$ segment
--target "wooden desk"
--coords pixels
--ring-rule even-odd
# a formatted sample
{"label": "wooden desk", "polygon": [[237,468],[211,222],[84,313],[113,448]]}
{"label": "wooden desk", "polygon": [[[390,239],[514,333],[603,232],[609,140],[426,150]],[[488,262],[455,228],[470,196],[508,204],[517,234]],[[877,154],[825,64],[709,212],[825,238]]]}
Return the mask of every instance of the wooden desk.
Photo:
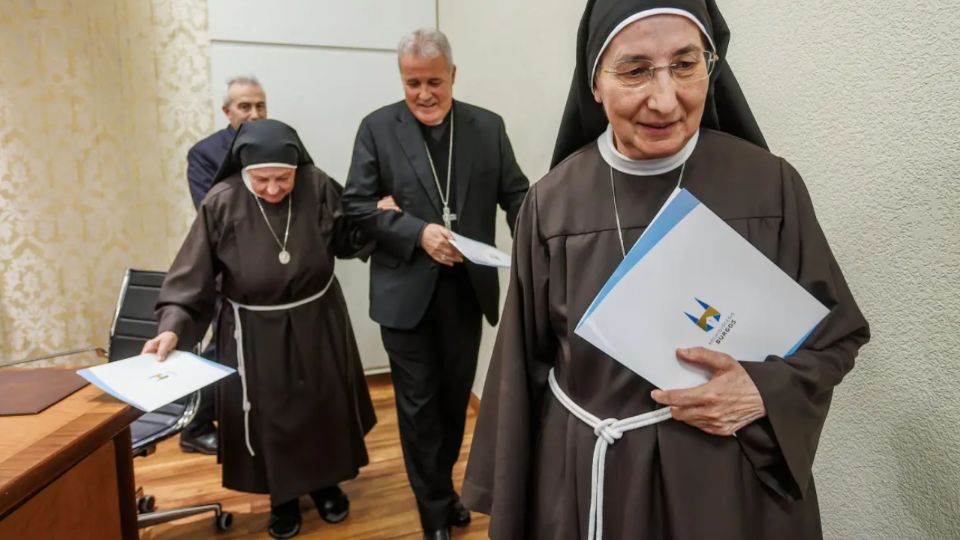
{"label": "wooden desk", "polygon": [[139,416],[140,412],[104,394],[94,386],[89,385],[37,415],[0,417],[0,539],[60,538],[81,539],[136,539],[138,534],[129,424]]}

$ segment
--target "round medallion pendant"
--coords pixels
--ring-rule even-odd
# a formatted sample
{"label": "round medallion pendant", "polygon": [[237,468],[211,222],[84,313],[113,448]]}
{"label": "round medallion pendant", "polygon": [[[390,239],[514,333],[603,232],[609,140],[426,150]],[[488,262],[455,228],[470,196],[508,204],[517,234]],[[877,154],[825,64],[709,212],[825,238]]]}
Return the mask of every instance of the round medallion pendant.
{"label": "round medallion pendant", "polygon": [[280,263],[284,265],[288,264],[290,262],[291,258],[290,254],[288,251],[284,250],[279,253],[278,258]]}

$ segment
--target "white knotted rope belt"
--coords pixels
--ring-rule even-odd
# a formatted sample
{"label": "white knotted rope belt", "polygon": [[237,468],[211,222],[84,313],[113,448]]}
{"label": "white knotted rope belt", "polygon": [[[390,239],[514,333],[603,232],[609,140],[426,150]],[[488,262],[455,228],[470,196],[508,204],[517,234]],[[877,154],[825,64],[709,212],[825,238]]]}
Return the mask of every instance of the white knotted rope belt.
{"label": "white knotted rope belt", "polygon": [[587,540],[601,540],[603,524],[603,507],[605,460],[607,448],[621,438],[625,432],[642,428],[671,419],[670,407],[659,409],[624,419],[600,419],[578,405],[561,389],[556,379],[553,368],[548,375],[549,386],[555,397],[568,411],[593,429],[597,439],[594,450],[592,464],[591,497]]}
{"label": "white knotted rope belt", "polygon": [[244,417],[244,434],[246,446],[251,457],[255,456],[250,439],[249,416],[250,418],[251,405],[249,401],[245,369],[245,359],[243,341],[243,332],[240,314],[240,309],[257,312],[286,311],[318,300],[327,293],[336,278],[332,274],[330,279],[321,291],[307,298],[294,302],[280,305],[264,306],[241,304],[229,299],[233,311],[235,328],[234,337],[236,343],[238,372],[241,380],[242,398],[242,405]]}

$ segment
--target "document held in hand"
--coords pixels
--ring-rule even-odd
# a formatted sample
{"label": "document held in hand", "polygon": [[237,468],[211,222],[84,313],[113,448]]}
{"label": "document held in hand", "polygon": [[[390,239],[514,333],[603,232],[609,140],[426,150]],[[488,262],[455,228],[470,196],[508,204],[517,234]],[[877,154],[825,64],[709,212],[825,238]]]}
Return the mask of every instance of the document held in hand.
{"label": "document held in hand", "polygon": [[509,255],[497,249],[496,247],[476,241],[455,233],[453,233],[453,239],[450,243],[467,259],[476,264],[496,267],[509,268],[511,264],[511,259]]}
{"label": "document held in hand", "polygon": [[676,348],[700,346],[728,354],[739,361],[763,361],[770,355],[785,357],[796,351],[829,311],[824,306],[685,189],[674,193],[601,290],[576,327],[575,333],[661,389],[691,388],[709,380],[709,373],[699,367],[681,362],[676,357]]}
{"label": "document held in hand", "polygon": [[204,387],[233,373],[234,369],[224,366],[187,352],[172,351],[164,362],[160,362],[155,354],[144,354],[117,361],[80,370],[77,373],[105,392],[145,412],[150,412]]}

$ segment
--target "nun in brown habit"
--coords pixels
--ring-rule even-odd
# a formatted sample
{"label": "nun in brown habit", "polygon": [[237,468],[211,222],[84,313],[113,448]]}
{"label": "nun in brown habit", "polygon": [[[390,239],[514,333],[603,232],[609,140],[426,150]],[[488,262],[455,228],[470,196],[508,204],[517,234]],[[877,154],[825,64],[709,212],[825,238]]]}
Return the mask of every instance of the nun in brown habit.
{"label": "nun in brown habit", "polygon": [[341,186],[315,166],[292,128],[274,119],[243,123],[163,284],[157,306],[160,334],[144,348],[164,355],[173,348],[191,349],[202,337],[214,313],[218,294],[224,299],[217,320],[219,360],[240,372],[220,383],[218,410],[224,487],[240,491],[270,494],[272,509],[268,531],[279,539],[297,535],[300,525],[298,497],[310,493],[323,519],[338,523],[348,515],[349,501],[336,484],[355,477],[368,460],[363,437],[376,422],[342,291],[334,275],[335,258],[364,256],[372,249],[345,218],[341,206]]}
{"label": "nun in brown habit", "polygon": [[[463,488],[463,501],[468,507],[491,515],[489,534],[492,539],[806,539],[822,537],[816,491],[811,470],[833,390],[852,367],[859,348],[869,340],[869,331],[819,225],[804,183],[789,162],[770,153],[730,69],[724,62],[730,33],[713,0],[590,0],[578,33],[577,65],[550,172],[529,190],[517,225],[509,290],[484,391]],[[660,389],[573,334],[576,323],[677,184],[689,191],[831,310],[795,355],[745,363],[707,349],[678,350],[678,360],[704,366],[713,374],[709,383],[692,389]],[[628,419],[642,415],[648,425],[628,430],[613,429],[600,419]],[[594,473],[594,453],[598,443],[607,446],[603,475]],[[572,412],[577,407],[593,415],[590,423]]]}

